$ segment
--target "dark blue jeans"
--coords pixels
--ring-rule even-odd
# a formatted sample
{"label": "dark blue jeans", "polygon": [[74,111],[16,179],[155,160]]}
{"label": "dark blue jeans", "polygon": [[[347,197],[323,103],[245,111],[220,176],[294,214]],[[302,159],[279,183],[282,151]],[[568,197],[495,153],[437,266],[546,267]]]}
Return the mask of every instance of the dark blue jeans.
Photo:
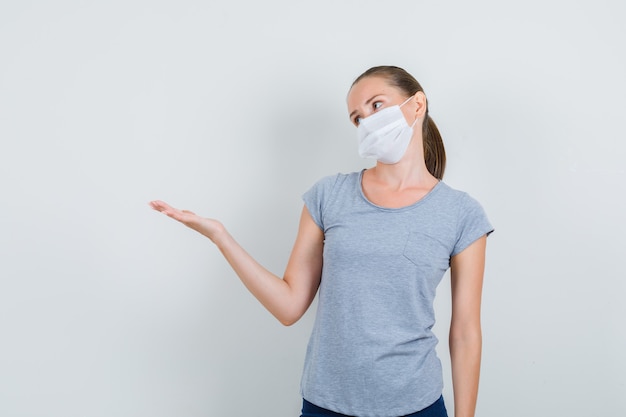
{"label": "dark blue jeans", "polygon": [[[415,413],[402,417],[448,417],[446,409],[442,395],[436,402],[424,409]],[[303,399],[303,404],[301,417],[351,417],[345,415],[321,408]]]}

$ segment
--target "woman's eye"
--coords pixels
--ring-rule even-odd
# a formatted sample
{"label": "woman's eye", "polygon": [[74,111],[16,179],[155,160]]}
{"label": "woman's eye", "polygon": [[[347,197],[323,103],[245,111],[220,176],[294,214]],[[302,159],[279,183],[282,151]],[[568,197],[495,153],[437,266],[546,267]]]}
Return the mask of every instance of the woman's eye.
{"label": "woman's eye", "polygon": [[[374,112],[375,111],[379,109],[383,106],[383,102],[381,101],[376,101],[371,103]],[[353,119],[353,123],[357,126],[359,125],[362,119],[363,118],[358,116]]]}

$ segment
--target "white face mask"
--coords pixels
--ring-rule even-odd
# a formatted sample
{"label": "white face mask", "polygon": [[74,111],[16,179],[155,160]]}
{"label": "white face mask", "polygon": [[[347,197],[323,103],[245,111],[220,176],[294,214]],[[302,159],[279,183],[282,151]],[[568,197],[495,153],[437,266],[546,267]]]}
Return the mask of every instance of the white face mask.
{"label": "white face mask", "polygon": [[359,155],[364,158],[374,158],[380,162],[387,164],[395,164],[403,157],[413,134],[413,127],[417,121],[417,118],[411,126],[409,126],[400,108],[414,97],[409,97],[405,102],[400,105],[396,105],[385,108],[365,118],[360,120],[357,130],[358,147]]}

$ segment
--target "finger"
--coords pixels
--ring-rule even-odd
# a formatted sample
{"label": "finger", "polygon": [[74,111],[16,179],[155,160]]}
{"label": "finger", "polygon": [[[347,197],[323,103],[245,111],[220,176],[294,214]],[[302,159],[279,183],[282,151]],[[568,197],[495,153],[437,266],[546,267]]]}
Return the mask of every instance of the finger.
{"label": "finger", "polygon": [[150,202],[149,205],[155,210],[163,212],[164,211],[171,210],[174,208],[164,202],[159,200],[155,200]]}
{"label": "finger", "polygon": [[173,207],[162,201],[158,200],[154,200],[148,204],[155,210],[161,213],[166,215],[171,218],[180,222],[187,224],[191,221],[197,216],[194,212],[187,210],[180,210]]}

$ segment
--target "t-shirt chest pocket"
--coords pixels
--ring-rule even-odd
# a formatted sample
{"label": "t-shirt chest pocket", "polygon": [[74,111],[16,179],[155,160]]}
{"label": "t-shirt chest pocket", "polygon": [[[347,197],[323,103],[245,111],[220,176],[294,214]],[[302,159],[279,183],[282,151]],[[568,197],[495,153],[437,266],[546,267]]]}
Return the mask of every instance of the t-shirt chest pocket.
{"label": "t-shirt chest pocket", "polygon": [[420,268],[424,268],[445,271],[448,269],[450,260],[450,249],[442,242],[421,231],[414,230],[410,232],[405,245],[403,255],[414,264]]}

